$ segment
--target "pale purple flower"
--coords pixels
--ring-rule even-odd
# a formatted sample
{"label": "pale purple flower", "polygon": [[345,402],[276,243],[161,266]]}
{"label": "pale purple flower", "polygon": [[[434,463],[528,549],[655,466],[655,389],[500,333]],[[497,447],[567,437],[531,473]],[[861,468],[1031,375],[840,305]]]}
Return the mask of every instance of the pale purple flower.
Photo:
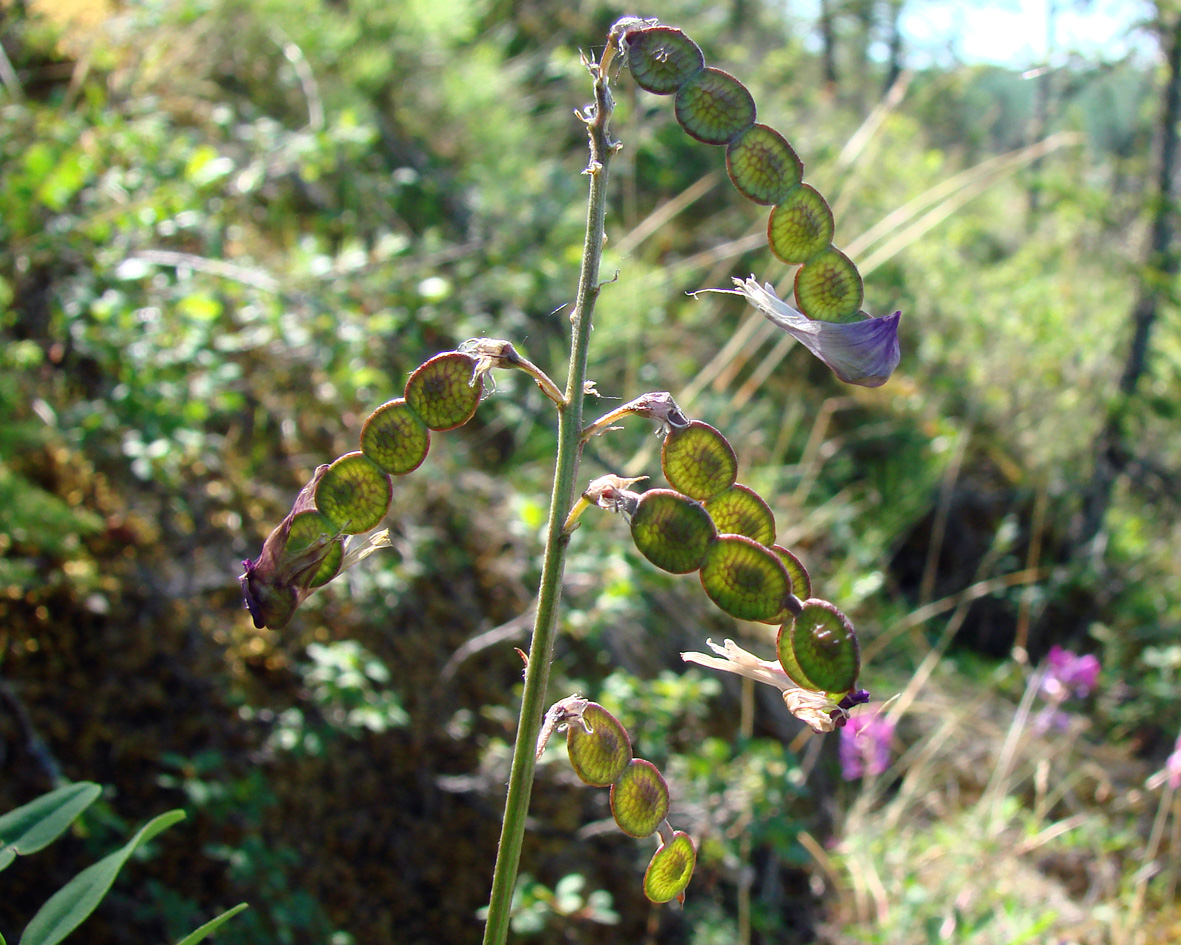
{"label": "pale purple flower", "polygon": [[898,330],[901,313],[853,322],[831,322],[811,319],[777,296],[769,283],[762,285],[752,276],[744,280],[734,279],[736,290],[718,290],[742,295],[776,326],[786,331],[832,369],[838,378],[847,383],[868,387],[878,387],[886,382],[900,361]]}
{"label": "pale purple flower", "polygon": [[1181,788],[1181,734],[1179,734],[1174,746],[1174,750],[1167,760],[1165,769],[1167,782],[1172,789],[1176,790]]}
{"label": "pale purple flower", "polygon": [[1061,701],[1069,695],[1080,699],[1088,696],[1095,688],[1100,670],[1099,659],[1093,654],[1079,655],[1055,645],[1049,652],[1046,658],[1046,672],[1042,682],[1042,691],[1050,701]]}
{"label": "pale purple flower", "polygon": [[895,725],[894,721],[879,713],[865,713],[851,717],[840,733],[839,757],[843,779],[852,780],[868,775],[875,776],[883,774],[889,767]]}

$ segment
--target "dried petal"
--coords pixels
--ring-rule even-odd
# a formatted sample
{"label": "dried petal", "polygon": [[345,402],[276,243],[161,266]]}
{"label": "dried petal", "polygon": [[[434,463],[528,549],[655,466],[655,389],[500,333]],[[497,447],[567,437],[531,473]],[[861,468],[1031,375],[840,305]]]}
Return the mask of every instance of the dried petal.
{"label": "dried petal", "polygon": [[778,298],[769,284],[762,285],[752,276],[744,280],[735,279],[736,290],[713,290],[742,295],[775,325],[785,330],[833,370],[839,379],[847,383],[868,387],[878,387],[885,383],[899,363],[900,349],[897,334],[901,313],[849,323],[836,323],[809,319],[786,302]]}

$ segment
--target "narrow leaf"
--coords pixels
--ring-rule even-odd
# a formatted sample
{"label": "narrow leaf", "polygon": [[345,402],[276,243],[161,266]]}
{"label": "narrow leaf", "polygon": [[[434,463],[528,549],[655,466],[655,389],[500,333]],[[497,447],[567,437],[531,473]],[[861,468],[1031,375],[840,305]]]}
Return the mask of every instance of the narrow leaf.
{"label": "narrow leaf", "polygon": [[4,869],[19,855],[34,853],[44,848],[64,832],[69,826],[101,793],[101,787],[91,782],[77,782],[50,792],[0,817],[0,870]]}
{"label": "narrow leaf", "polygon": [[204,939],[231,918],[248,907],[248,903],[240,903],[199,927],[180,941],[177,945],[194,945]]}
{"label": "narrow leaf", "polygon": [[19,945],[55,945],[63,939],[91,914],[109,890],[120,870],[135,850],[148,842],[165,829],[183,819],[185,815],[182,810],[174,810],[160,815],[145,824],[123,847],[82,871],[50,898],[31,920],[20,940]]}

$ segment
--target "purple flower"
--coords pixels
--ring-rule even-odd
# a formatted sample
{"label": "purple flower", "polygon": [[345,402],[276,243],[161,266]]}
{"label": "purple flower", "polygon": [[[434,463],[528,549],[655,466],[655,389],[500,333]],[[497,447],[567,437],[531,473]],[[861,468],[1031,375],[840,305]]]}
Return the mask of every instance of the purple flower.
{"label": "purple flower", "polygon": [[1046,658],[1047,670],[1042,682],[1042,693],[1052,701],[1061,701],[1069,696],[1085,699],[1095,688],[1100,670],[1099,658],[1092,654],[1079,655],[1055,645],[1049,652]]}
{"label": "purple flower", "polygon": [[1174,750],[1167,760],[1165,769],[1167,782],[1172,789],[1176,790],[1181,787],[1181,734],[1179,734],[1174,746]]}
{"label": "purple flower", "polygon": [[839,756],[843,779],[854,780],[866,775],[875,776],[883,774],[889,766],[895,723],[880,713],[865,713],[851,717],[840,733]]}
{"label": "purple flower", "polygon": [[832,369],[838,378],[847,383],[868,387],[878,387],[885,383],[899,363],[900,349],[897,334],[901,313],[853,322],[832,322],[810,319],[786,302],[778,298],[770,284],[760,285],[752,275],[745,280],[733,279],[737,290],[720,290],[742,295],[776,326],[786,331]]}

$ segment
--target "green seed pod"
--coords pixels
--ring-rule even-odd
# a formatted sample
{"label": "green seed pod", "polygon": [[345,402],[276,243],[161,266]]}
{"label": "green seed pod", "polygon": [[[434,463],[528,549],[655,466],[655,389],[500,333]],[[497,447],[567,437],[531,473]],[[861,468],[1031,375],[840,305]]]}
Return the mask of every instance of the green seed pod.
{"label": "green seed pod", "polygon": [[316,507],[344,534],[359,534],[374,528],[388,511],[392,497],[392,483],[389,477],[361,452],[357,451],[343,455],[333,462],[318,483],[315,494]]}
{"label": "green seed pod", "polygon": [[581,723],[573,722],[567,726],[567,745],[570,762],[577,776],[589,785],[606,788],[615,782],[632,759],[632,748],[627,732],[618,720],[598,703],[588,703],[582,715],[587,731]]}
{"label": "green seed pod", "polygon": [[[828,693],[847,693],[855,687],[860,668],[860,652],[858,640],[851,622],[833,604],[817,599],[810,599],[804,602],[803,610],[795,619],[790,628],[790,645],[795,663],[814,685],[810,687]],[[786,624],[779,634],[781,638],[787,631]],[[785,663],[784,668],[790,677],[791,671]],[[782,654],[783,643],[778,647]]]}
{"label": "green seed pod", "polygon": [[738,79],[723,71],[710,67],[700,70],[681,86],[676,94],[674,109],[677,120],[688,134],[706,144],[723,145],[729,143],[753,124],[756,116],[756,107],[752,95]]}
{"label": "green seed pod", "polygon": [[777,634],[777,653],[780,664],[790,679],[804,689],[816,691],[826,691],[810,679],[800,666],[795,656],[791,638],[795,618],[790,613]]}
{"label": "green seed pod", "polygon": [[699,47],[682,30],[666,27],[654,27],[628,33],[625,38],[627,49],[627,63],[633,78],[640,87],[655,94],[671,94],[677,92],[684,83],[704,67],[704,57]]}
{"label": "green seed pod", "polygon": [[780,200],[772,209],[768,221],[768,243],[774,255],[782,261],[791,264],[805,263],[829,247],[834,233],[834,219],[830,207],[818,191],[806,184],[801,184]]}
{"label": "green seed pod", "polygon": [[662,448],[662,469],[667,480],[672,487],[690,497],[702,501],[707,501],[735,484],[737,473],[737,458],[729,442],[718,430],[703,422],[694,421],[686,426],[672,429],[666,436]]}
{"label": "green seed pod", "polygon": [[670,841],[666,844],[662,842],[652,858],[644,876],[644,891],[648,899],[655,903],[664,903],[676,898],[680,899],[691,878],[695,866],[696,854],[695,846],[688,834],[682,831],[675,831]]}
{"label": "green seed pod", "polygon": [[309,582],[308,587],[313,588],[321,586],[332,580],[339,572],[343,559],[343,538],[339,537],[340,533],[330,520],[320,512],[315,510],[306,510],[295,515],[292,519],[286,549],[289,554],[303,550],[314,544],[333,542],[332,547]]}
{"label": "green seed pod", "polygon": [[758,204],[771,205],[779,203],[802,181],[803,164],[794,150],[781,134],[768,126],[755,123],[727,145],[726,158],[727,171],[734,186],[746,198]]}
{"label": "green seed pod", "polygon": [[770,549],[778,555],[792,581],[792,593],[802,600],[811,597],[811,586],[810,577],[804,565],[796,555],[784,547],[777,545],[772,545]]}
{"label": "green seed pod", "polygon": [[651,762],[641,759],[633,759],[625,768],[610,790],[610,803],[615,820],[620,829],[631,836],[641,838],[651,835],[666,818],[669,807],[669,794],[666,782],[658,770]]}
{"label": "green seed pod", "polygon": [[652,489],[642,495],[631,518],[632,538],[638,550],[654,565],[670,573],[683,574],[697,570],[710,544],[716,536],[716,528],[709,514],[700,503],[672,490]]}
{"label": "green seed pod", "polygon": [[454,429],[466,423],[474,413],[479,403],[483,386],[483,376],[475,376],[477,361],[468,355],[453,351],[436,355],[413,372],[405,388],[405,400],[426,426],[432,430],[443,431]]}
{"label": "green seed pod", "polygon": [[736,484],[729,489],[710,499],[704,506],[713,520],[718,532],[743,535],[769,547],[775,540],[775,522],[773,513],[765,501],[750,487],[740,484]]}
{"label": "green seed pod", "polygon": [[380,406],[366,420],[360,436],[360,450],[384,472],[391,475],[402,475],[411,472],[421,464],[429,451],[430,441],[429,430],[415,411],[410,408],[405,399],[398,398]]}
{"label": "green seed pod", "polygon": [[765,621],[778,615],[784,610],[785,600],[791,592],[791,581],[779,557],[761,544],[741,535],[720,535],[710,545],[701,566],[700,580],[708,596],[723,610],[737,618],[755,621]]}
{"label": "green seed pod", "polygon": [[863,302],[863,285],[861,277],[852,261],[839,251],[831,247],[814,256],[797,272],[795,280],[795,297],[802,312],[810,318],[825,321],[841,321],[856,313]]}

